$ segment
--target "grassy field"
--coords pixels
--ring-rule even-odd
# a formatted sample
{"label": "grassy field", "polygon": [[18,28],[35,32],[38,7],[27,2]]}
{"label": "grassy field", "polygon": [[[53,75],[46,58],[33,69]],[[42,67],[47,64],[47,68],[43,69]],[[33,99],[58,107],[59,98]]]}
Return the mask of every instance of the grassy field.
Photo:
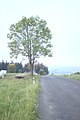
{"label": "grassy field", "polygon": [[23,79],[16,79],[15,76],[17,74],[8,74],[2,79],[0,79],[0,120],[37,120],[37,109],[36,111],[37,103],[37,98],[39,91],[40,88],[39,83],[39,76],[36,76],[34,77],[36,82],[35,86],[32,82],[31,76],[29,75],[25,75],[27,76]]}
{"label": "grassy field", "polygon": [[80,74],[75,73],[73,74],[67,75],[63,75],[64,77],[69,78],[76,80],[80,80]]}

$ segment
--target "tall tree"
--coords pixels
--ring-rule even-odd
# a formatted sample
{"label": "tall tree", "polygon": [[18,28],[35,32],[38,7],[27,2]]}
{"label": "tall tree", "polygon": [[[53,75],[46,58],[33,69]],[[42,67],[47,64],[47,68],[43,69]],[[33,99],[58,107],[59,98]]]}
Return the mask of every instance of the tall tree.
{"label": "tall tree", "polygon": [[9,47],[11,52],[10,53],[11,57],[15,57],[17,58],[20,53],[21,55],[26,57],[27,58],[28,58],[30,66],[31,66],[32,73],[33,75],[33,71],[34,63],[35,59],[40,57],[41,56],[52,56],[51,49],[52,48],[51,41],[52,35],[50,30],[47,26],[47,22],[44,20],[39,18],[38,16],[34,17],[33,16],[29,18],[24,17],[19,21],[15,24],[13,24],[11,25],[9,31],[10,29],[10,33],[6,36],[10,39],[10,43],[9,41],[8,46]]}

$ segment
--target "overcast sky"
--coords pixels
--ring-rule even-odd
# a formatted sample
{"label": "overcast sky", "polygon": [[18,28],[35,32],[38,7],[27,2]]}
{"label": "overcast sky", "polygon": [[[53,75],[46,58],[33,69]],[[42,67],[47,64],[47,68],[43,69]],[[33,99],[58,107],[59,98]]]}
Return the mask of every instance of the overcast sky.
{"label": "overcast sky", "polygon": [[41,61],[46,65],[49,66],[80,66],[80,0],[5,0],[1,0],[0,3],[0,62],[3,58],[3,60],[9,60],[9,49],[7,46],[7,42],[9,41],[7,38],[7,34],[9,31],[9,29],[10,25],[15,23],[19,21],[24,16],[29,17],[38,15],[40,18],[46,20],[47,24],[48,22],[48,27],[50,28],[51,32],[53,35],[52,41],[53,47],[52,52],[53,50],[53,57],[51,58],[42,58],[38,60]]}

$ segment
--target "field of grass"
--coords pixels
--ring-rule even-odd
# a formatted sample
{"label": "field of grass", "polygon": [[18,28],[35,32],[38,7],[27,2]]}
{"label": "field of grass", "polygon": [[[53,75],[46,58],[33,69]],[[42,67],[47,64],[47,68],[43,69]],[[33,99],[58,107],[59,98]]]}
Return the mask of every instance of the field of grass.
{"label": "field of grass", "polygon": [[80,80],[80,74],[75,73],[73,74],[67,75],[63,75],[64,77],[69,78],[76,80]]}
{"label": "field of grass", "polygon": [[0,79],[0,120],[37,120],[37,109],[36,111],[37,103],[37,98],[39,91],[40,88],[39,83],[39,76],[34,76],[36,82],[35,86],[33,83],[30,75],[25,75],[27,76],[23,79],[16,79],[15,76],[17,74],[8,74],[2,79]]}

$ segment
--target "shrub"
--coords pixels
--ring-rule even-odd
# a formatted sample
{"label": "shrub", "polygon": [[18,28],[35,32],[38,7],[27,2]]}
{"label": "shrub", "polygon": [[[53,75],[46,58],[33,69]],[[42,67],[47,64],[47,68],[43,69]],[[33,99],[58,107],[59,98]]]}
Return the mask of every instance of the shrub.
{"label": "shrub", "polygon": [[73,74],[80,74],[80,72],[76,72]]}
{"label": "shrub", "polygon": [[46,75],[46,71],[45,73],[44,69],[40,69],[39,72],[40,75]]}
{"label": "shrub", "polygon": [[8,73],[15,73],[16,71],[16,65],[14,64],[8,64]]}

